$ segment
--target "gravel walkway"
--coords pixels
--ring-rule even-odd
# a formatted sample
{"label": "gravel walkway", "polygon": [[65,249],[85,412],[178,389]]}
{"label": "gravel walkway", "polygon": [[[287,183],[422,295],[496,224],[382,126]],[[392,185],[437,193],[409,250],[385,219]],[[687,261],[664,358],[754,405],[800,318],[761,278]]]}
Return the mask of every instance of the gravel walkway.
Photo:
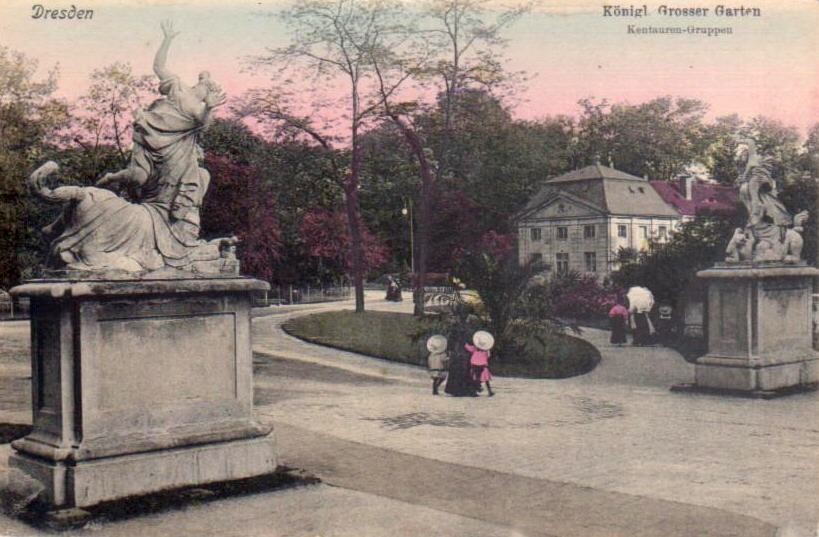
{"label": "gravel walkway", "polygon": [[[602,362],[590,375],[560,381],[496,378],[496,398],[432,397],[425,370],[305,343],[281,332],[281,322],[292,316],[350,306],[347,302],[265,310],[254,321],[256,403],[260,419],[274,423],[283,463],[317,473],[327,484],[303,489],[264,494],[88,528],[78,534],[111,535],[255,535],[313,537],[333,535],[560,536],[741,536],[816,537],[819,432],[816,393],[766,401],[671,393],[670,384],[692,381],[693,367],[670,349],[609,346],[605,331],[586,329],[582,336],[601,348]],[[25,422],[29,398],[24,364],[18,359],[0,361],[0,414],[5,422]],[[26,350],[28,333],[25,323],[0,323],[0,350]],[[410,301],[397,305],[382,301],[382,293],[368,295],[368,308],[408,312]],[[31,531],[13,520],[0,518],[0,535],[28,535]]]}

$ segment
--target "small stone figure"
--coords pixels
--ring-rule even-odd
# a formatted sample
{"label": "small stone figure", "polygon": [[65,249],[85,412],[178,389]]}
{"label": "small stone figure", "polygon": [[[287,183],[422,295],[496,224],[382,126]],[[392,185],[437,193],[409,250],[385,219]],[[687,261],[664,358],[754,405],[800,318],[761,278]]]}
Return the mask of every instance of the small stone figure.
{"label": "small stone figure", "polygon": [[428,359],[428,369],[430,377],[433,380],[432,389],[432,395],[439,395],[439,387],[445,381],[447,377],[449,358],[447,351],[447,339],[441,335],[433,335],[427,341],[426,346],[429,352]]}
{"label": "small stone figure", "polygon": [[488,395],[490,397],[494,396],[490,383],[492,376],[489,367],[490,350],[494,344],[494,338],[489,332],[483,331],[477,331],[473,336],[473,341],[474,345],[467,343],[464,347],[467,351],[471,353],[470,361],[471,373],[473,379],[477,384],[485,383]]}
{"label": "small stone figure", "polygon": [[726,249],[726,254],[725,262],[734,263],[752,260],[754,240],[751,233],[741,228],[736,228],[732,237]]}
{"label": "small stone figure", "polygon": [[802,258],[801,255],[804,244],[804,240],[801,234],[804,229],[804,223],[809,219],[809,213],[806,211],[802,211],[794,216],[794,226],[786,232],[785,239],[785,253],[784,262],[791,264],[795,264],[800,262]]}
{"label": "small stone figure", "polygon": [[240,263],[236,254],[237,250],[238,238],[234,236],[230,238],[220,240],[220,256],[223,261],[219,271],[222,273],[240,274]]}

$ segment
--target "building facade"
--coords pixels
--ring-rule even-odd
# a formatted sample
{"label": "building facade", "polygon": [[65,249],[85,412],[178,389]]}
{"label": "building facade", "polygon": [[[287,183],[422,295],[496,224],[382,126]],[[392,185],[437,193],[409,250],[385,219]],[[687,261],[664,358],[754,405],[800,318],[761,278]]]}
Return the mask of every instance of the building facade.
{"label": "building facade", "polygon": [[616,262],[618,251],[622,248],[641,250],[647,248],[650,239],[663,241],[676,229],[682,219],[680,213],[664,201],[649,181],[602,165],[598,163],[548,180],[516,217],[518,232],[519,263],[540,262],[548,272],[565,272],[572,271],[604,277],[617,269]]}

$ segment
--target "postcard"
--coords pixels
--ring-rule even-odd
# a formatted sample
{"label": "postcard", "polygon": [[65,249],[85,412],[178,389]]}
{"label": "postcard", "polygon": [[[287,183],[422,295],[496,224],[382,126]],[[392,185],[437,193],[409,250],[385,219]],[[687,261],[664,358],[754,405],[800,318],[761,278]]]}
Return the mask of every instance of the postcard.
{"label": "postcard", "polygon": [[410,535],[483,536],[819,536],[817,387],[819,383],[819,202],[819,1],[799,0],[609,2],[591,0],[6,0],[0,11],[0,535],[252,535],[305,537]]}

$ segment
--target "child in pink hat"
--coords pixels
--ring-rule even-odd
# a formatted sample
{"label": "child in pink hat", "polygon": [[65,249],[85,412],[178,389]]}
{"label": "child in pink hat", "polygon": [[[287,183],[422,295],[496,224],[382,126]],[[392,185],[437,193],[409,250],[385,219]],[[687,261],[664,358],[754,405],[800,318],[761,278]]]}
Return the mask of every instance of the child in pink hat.
{"label": "child in pink hat", "polygon": [[490,350],[494,343],[494,338],[490,333],[483,331],[478,331],[473,336],[473,345],[469,343],[465,344],[465,349],[471,353],[470,363],[473,380],[479,384],[485,383],[489,397],[495,396],[490,384],[492,376],[488,366],[491,353]]}

